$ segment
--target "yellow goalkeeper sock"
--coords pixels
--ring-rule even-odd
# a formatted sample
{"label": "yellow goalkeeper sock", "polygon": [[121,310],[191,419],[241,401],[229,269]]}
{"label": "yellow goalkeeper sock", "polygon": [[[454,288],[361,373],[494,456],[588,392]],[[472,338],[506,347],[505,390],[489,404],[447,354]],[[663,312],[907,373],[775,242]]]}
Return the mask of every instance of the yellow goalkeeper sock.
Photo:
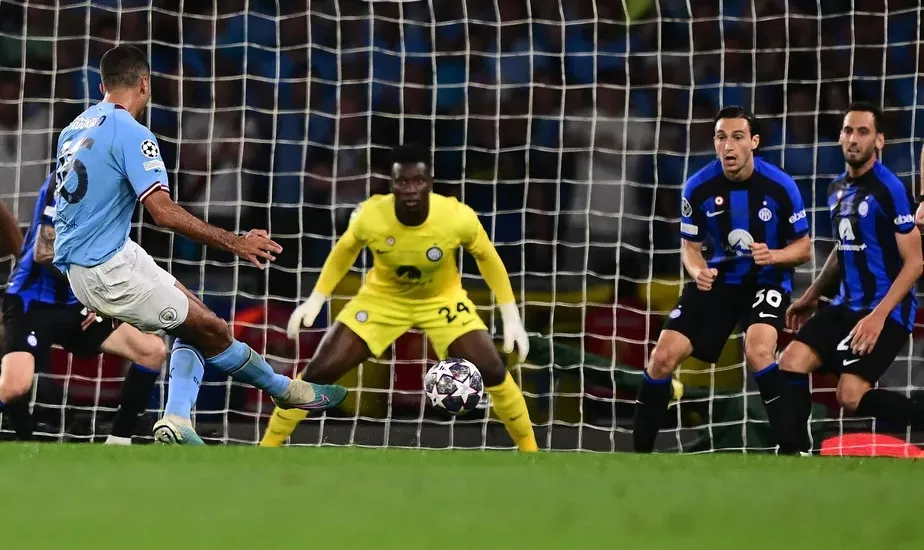
{"label": "yellow goalkeeper sock", "polygon": [[500,385],[486,388],[492,400],[492,405],[495,411],[505,425],[507,431],[521,452],[537,452],[538,448],[525,400],[521,391],[508,371],[504,381]]}
{"label": "yellow goalkeeper sock", "polygon": [[260,443],[260,447],[279,447],[283,445],[288,437],[293,433],[299,423],[307,417],[308,411],[297,409],[291,409],[285,410],[277,407],[274,410],[263,438]]}

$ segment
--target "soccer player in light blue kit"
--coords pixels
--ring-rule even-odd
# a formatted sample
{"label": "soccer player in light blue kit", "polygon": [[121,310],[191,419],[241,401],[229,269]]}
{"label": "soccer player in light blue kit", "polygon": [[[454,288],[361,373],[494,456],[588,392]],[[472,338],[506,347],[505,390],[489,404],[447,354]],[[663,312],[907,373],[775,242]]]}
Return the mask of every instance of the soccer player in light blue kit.
{"label": "soccer player in light blue kit", "polygon": [[340,405],[348,392],[340,385],[318,385],[276,374],[263,358],[246,345],[232,338],[229,327],[128,237],[136,201],[141,202],[157,224],[206,245],[229,251],[263,269],[263,260],[272,261],[282,249],[261,229],[239,236],[210,225],[189,214],[170,198],[166,171],[155,136],[138,121],[150,98],[150,67],[143,53],[135,47],[122,45],[109,50],[101,59],[103,101],[85,111],[63,130],[58,141],[56,180],[57,205],[54,220],[57,235],[53,264],[67,275],[77,300],[99,314],[124,321],[146,332],[164,331],[176,337],[170,360],[171,384],[164,417],[154,425],[155,441],[174,444],[203,444],[189,420],[206,364],[269,393],[278,407],[320,411]]}

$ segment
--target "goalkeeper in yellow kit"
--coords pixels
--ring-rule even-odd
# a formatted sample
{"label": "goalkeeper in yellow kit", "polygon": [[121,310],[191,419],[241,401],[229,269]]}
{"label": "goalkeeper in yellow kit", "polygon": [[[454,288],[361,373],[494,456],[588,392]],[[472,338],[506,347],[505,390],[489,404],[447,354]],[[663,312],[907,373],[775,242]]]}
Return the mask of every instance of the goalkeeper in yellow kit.
{"label": "goalkeeper in yellow kit", "polygon": [[[521,321],[506,269],[473,210],[455,199],[433,194],[428,152],[420,147],[404,144],[393,151],[391,194],[372,197],[356,208],[348,228],[327,259],[310,298],[293,312],[288,324],[288,337],[295,339],[302,325],[310,327],[324,304],[364,247],[369,247],[375,261],[360,292],[344,307],[300,377],[314,383],[332,383],[373,355],[378,357],[400,336],[414,326],[426,333],[440,359],[450,356],[467,359],[479,368],[494,408],[520,451],[537,451],[537,445],[523,395],[507,371],[489,333],[463,288],[455,257],[459,245],[474,256],[483,277],[496,296],[504,324],[504,351],[510,353],[516,345],[521,363],[528,353],[528,338]],[[260,446],[280,447],[307,415],[306,411],[275,409]]]}

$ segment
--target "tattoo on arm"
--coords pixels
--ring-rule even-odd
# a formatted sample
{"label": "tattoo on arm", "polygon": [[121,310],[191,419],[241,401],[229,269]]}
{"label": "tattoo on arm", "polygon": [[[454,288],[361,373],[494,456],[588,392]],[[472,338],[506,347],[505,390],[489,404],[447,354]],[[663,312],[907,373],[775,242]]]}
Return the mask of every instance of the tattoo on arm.
{"label": "tattoo on arm", "polygon": [[54,227],[47,224],[41,224],[34,247],[33,255],[35,262],[41,264],[50,270],[56,276],[60,278],[67,277],[62,273],[51,263],[54,256],[54,246],[56,234]]}

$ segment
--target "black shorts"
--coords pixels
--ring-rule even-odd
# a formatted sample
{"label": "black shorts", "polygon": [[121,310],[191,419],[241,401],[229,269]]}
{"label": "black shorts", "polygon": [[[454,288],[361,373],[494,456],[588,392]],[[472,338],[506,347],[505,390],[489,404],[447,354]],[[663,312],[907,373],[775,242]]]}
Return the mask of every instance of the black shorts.
{"label": "black shorts", "polygon": [[20,296],[7,294],[3,298],[3,322],[4,326],[3,355],[13,352],[26,352],[34,355],[37,364],[45,364],[51,345],[56,344],[79,357],[86,358],[98,355],[102,344],[114,330],[112,322],[108,319],[93,323],[85,331],[80,327],[86,316],[86,310],[81,304],[61,305],[32,302],[27,311]]}
{"label": "black shorts", "polygon": [[688,283],[675,309],[671,311],[663,328],[683,333],[691,342],[693,347],[692,357],[711,364],[717,361],[726,343],[737,325],[746,331],[751,325],[760,323],[771,325],[779,332],[785,327],[785,313],[790,303],[790,294],[775,285],[716,285],[709,291],[700,291],[694,283]]}
{"label": "black shorts", "polygon": [[856,311],[842,305],[823,307],[808,320],[795,336],[795,340],[802,342],[813,349],[822,360],[822,367],[825,371],[840,374],[847,373],[856,375],[871,383],[875,383],[893,363],[898,354],[909,341],[909,331],[894,319],[888,318],[885,323],[875,346],[871,352],[863,356],[855,356],[850,348],[850,333],[854,326],[870,311]]}

